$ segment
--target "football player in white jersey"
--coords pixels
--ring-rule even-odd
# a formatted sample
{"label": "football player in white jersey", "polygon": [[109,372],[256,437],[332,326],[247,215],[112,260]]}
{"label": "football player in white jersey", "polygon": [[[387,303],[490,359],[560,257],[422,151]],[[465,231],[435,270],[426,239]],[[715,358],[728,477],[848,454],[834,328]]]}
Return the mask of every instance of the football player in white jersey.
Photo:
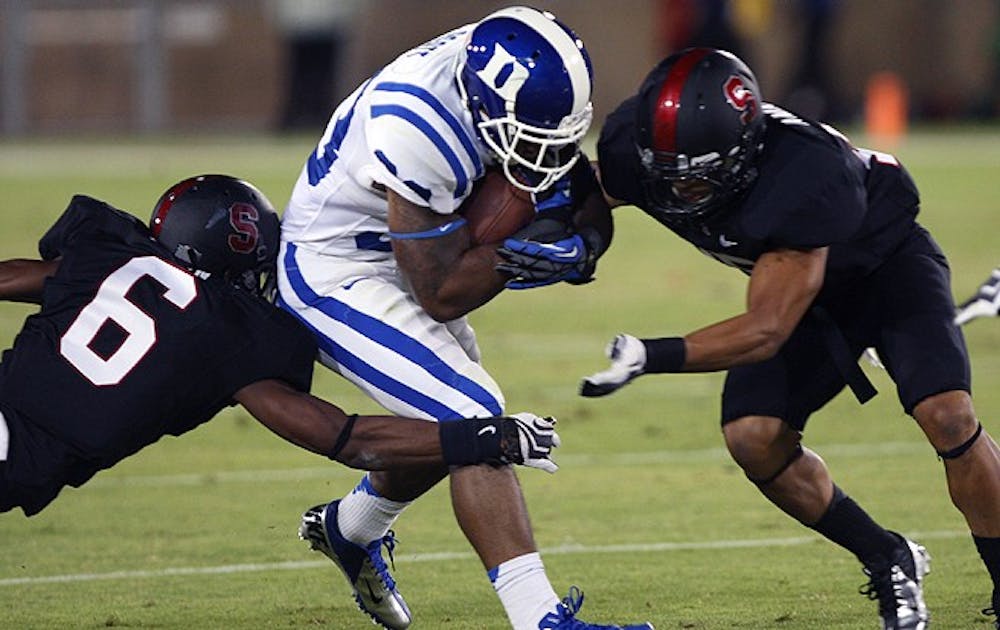
{"label": "football player in white jersey", "polygon": [[[339,105],[299,177],[283,219],[279,272],[279,303],[306,324],[318,338],[320,362],[348,379],[391,412],[443,422],[502,414],[505,402],[499,386],[482,366],[475,336],[464,315],[492,299],[508,284],[521,289],[558,281],[585,282],[610,235],[610,215],[576,218],[573,231],[532,258],[552,257],[547,277],[514,277],[496,268],[504,262],[493,245],[474,245],[457,210],[487,168],[500,168],[514,185],[534,194],[549,190],[557,180],[591,169],[577,147],[591,123],[592,68],[581,39],[549,13],[510,6],[404,53],[364,83]],[[332,559],[346,575],[361,609],[388,629],[408,628],[412,617],[383,561],[381,546],[394,547],[390,526],[408,504],[450,473],[453,506],[460,526],[478,554],[515,630],[585,630],[620,627],[590,625],[574,618],[583,598],[575,588],[561,602],[550,584],[533,540],[530,523],[516,476],[510,467],[472,466],[368,473],[345,498],[306,511],[299,535]],[[527,243],[506,241],[516,249]]]}

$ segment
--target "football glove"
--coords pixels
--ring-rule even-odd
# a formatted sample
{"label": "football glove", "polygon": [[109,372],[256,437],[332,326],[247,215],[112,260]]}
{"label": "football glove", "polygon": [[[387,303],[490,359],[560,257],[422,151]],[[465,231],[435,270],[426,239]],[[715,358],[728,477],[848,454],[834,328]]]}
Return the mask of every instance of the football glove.
{"label": "football glove", "polygon": [[595,397],[607,395],[617,390],[645,372],[646,360],[646,349],[644,343],[636,337],[626,334],[618,334],[608,345],[605,352],[612,364],[609,368],[586,377],[581,381],[580,395],[587,397]]}
{"label": "football glove", "polygon": [[556,472],[559,468],[551,458],[552,450],[560,445],[560,439],[555,430],[556,419],[552,417],[541,417],[525,411],[504,418],[501,427],[501,448],[503,455],[503,463],[518,464],[543,470],[550,473]]}
{"label": "football glove", "polygon": [[570,209],[572,203],[571,188],[571,179],[569,175],[565,175],[554,183],[547,189],[538,193],[534,193],[532,197],[536,208],[537,213],[553,212],[553,211],[561,213],[565,209]]}
{"label": "football glove", "polygon": [[957,307],[954,321],[956,325],[963,325],[976,318],[983,317],[996,317],[1000,311],[1000,266],[992,271],[990,278],[980,286],[977,293]]}
{"label": "football glove", "polygon": [[533,194],[536,212],[535,216],[531,222],[513,234],[510,238],[527,241],[532,241],[549,243],[570,237],[574,234],[573,223],[573,211],[571,202],[568,176],[565,176],[548,189],[542,192]]}
{"label": "football glove", "polygon": [[495,269],[513,276],[504,286],[511,289],[526,289],[549,285],[564,281],[573,284],[582,284],[592,281],[598,255],[601,248],[601,240],[597,231],[591,229],[550,242],[521,239],[517,233],[496,250],[503,260]]}
{"label": "football glove", "polygon": [[871,366],[881,369],[886,369],[875,347],[867,347],[862,356]]}

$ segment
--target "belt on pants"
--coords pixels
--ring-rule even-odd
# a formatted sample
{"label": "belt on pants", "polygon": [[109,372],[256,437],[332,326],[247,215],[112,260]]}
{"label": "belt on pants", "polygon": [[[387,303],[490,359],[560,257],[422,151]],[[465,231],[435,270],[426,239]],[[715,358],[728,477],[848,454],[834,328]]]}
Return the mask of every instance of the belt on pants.
{"label": "belt on pants", "polygon": [[859,402],[863,404],[875,396],[878,392],[864,373],[859,364],[856,356],[852,353],[848,343],[838,325],[824,308],[817,306],[813,306],[810,311],[816,319],[820,323],[825,344],[836,367]]}

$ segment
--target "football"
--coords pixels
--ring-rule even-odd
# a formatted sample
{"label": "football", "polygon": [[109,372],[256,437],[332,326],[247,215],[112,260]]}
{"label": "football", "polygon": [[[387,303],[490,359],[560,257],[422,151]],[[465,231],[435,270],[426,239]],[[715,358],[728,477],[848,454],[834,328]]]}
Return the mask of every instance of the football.
{"label": "football", "polygon": [[475,244],[488,244],[499,243],[512,234],[529,223],[535,215],[535,208],[530,194],[516,187],[508,181],[501,170],[487,170],[485,176],[476,182],[470,195],[464,201],[458,212],[466,221],[472,240]]}

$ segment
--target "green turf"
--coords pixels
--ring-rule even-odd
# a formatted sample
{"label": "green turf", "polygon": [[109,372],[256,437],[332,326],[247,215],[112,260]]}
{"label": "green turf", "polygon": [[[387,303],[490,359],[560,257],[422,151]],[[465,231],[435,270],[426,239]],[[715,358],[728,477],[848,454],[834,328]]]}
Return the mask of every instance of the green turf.
{"label": "green turf", "polygon": [[[558,416],[564,442],[558,475],[523,470],[520,475],[551,581],[560,592],[577,583],[588,595],[582,618],[602,622],[653,621],[659,629],[875,628],[875,605],[855,593],[865,579],[854,559],[779,513],[761,498],[723,454],[717,421],[720,374],[646,377],[607,399],[585,400],[575,395],[578,378],[604,366],[603,345],[617,331],[654,335],[682,333],[740,311],[744,293],[743,275],[708,260],[633,209],[617,210],[618,237],[591,285],[504,294],[472,317],[488,367],[505,389],[510,412],[525,409]],[[358,475],[279,441],[238,409],[179,439],[165,439],[79,489],[66,490],[51,507],[30,520],[15,512],[0,516],[0,628],[251,628],[316,627],[358,630],[372,627],[355,609],[338,574],[295,537],[300,511],[346,492]],[[159,192],[174,181],[199,172],[228,172],[253,180],[281,207],[310,148],[311,139],[189,137],[169,140],[8,141],[0,144],[0,258],[34,255],[37,239],[75,192],[91,194],[145,218]],[[812,420],[806,442],[823,455],[840,484],[885,525],[920,537],[935,558],[925,591],[937,628],[987,628],[978,610],[987,604],[989,581],[959,515],[948,499],[940,464],[912,421],[902,414],[885,373],[868,370],[882,394],[863,408],[843,395]],[[1000,230],[1000,129],[918,131],[896,150],[922,187],[923,218],[952,259],[956,297],[970,293],[1000,261],[993,239]],[[508,627],[488,581],[454,522],[444,485],[417,502],[399,523],[396,575],[416,617],[415,629],[500,629]],[[978,411],[987,427],[1000,434],[1000,321],[974,321],[967,329],[973,359]],[[353,411],[377,409],[342,380],[318,369],[315,392]],[[7,347],[30,306],[0,305],[0,344]]]}

